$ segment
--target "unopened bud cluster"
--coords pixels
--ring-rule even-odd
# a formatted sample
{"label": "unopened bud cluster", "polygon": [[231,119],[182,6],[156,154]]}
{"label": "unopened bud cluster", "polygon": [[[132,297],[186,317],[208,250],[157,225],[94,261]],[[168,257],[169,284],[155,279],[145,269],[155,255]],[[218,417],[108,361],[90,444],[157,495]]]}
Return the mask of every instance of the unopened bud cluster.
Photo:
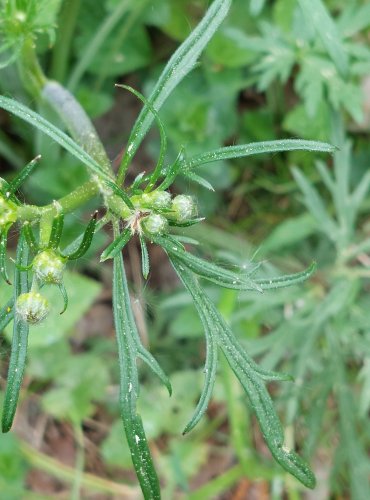
{"label": "unopened bud cluster", "polygon": [[[139,232],[143,228],[146,233],[154,235],[168,233],[170,223],[182,223],[192,219],[197,213],[196,205],[192,197],[187,195],[178,195],[173,198],[168,191],[155,190],[151,192],[133,196],[131,200],[135,208],[135,214],[126,215],[126,212],[121,214],[126,221],[128,226],[132,228],[133,232],[137,229]],[[140,218],[140,224],[132,225],[133,217]]]}

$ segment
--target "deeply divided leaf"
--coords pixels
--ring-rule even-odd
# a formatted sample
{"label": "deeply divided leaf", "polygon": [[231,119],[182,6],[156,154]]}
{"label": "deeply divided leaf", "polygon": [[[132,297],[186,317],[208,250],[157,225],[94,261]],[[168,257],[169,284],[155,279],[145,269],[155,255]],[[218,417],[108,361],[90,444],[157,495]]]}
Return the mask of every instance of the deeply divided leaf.
{"label": "deeply divided leaf", "polygon": [[[207,336],[211,331],[231,367],[244,389],[259,422],[263,436],[273,456],[283,468],[293,475],[306,486],[312,489],[315,485],[315,477],[307,464],[294,451],[287,449],[284,445],[284,436],[282,427],[262,377],[256,368],[256,364],[248,357],[236,340],[227,324],[191,273],[189,269],[182,267],[177,259],[171,258],[174,267],[193,299],[196,308],[204,326]],[[209,398],[206,387],[202,395],[203,399]],[[203,401],[199,412],[204,412]],[[188,426],[192,425],[194,417]],[[199,416],[195,415],[195,420]]]}

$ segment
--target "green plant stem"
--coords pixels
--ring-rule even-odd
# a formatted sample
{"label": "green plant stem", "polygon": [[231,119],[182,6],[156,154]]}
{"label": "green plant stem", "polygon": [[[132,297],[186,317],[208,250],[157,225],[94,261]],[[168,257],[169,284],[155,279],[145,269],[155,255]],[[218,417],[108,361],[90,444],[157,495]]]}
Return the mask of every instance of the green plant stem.
{"label": "green plant stem", "polygon": [[18,62],[18,69],[23,85],[31,95],[37,98],[46,82],[46,78],[39,63],[35,50],[34,42],[32,38],[28,38],[23,45]]}
{"label": "green plant stem", "polygon": [[69,91],[57,82],[51,81],[47,81],[42,89],[41,97],[49,104],[58,115],[67,128],[68,131],[72,137],[100,166],[108,176],[112,176],[111,164],[101,141],[93,124],[85,111],[80,104]]}
{"label": "green plant stem", "polygon": [[81,2],[81,0],[64,0],[59,17],[57,36],[53,51],[53,55],[51,69],[51,75],[53,79],[63,82],[65,78],[69,57],[72,39],[76,24]]}
{"label": "green plant stem", "polygon": [[[90,200],[99,193],[99,188],[96,182],[92,180],[85,183],[57,201],[57,203],[61,208],[64,213],[70,213]],[[43,215],[55,212],[55,203],[51,203],[43,207],[39,207],[34,205],[23,205],[18,208],[18,220],[21,222],[39,220]]]}

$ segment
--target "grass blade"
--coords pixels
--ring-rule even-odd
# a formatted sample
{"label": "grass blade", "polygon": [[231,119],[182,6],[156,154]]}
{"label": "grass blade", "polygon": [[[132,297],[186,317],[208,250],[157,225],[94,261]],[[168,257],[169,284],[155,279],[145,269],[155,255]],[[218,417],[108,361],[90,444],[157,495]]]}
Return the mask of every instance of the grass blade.
{"label": "grass blade", "polygon": [[244,157],[256,154],[261,154],[300,150],[333,153],[337,148],[327,143],[316,141],[290,139],[285,140],[265,141],[241,145],[229,146],[199,154],[189,159],[184,159],[181,167],[185,170],[194,168],[204,164],[216,161]]}
{"label": "grass blade", "polygon": [[133,318],[125,274],[122,256],[118,255],[114,260],[113,281],[113,307],[120,367],[120,405],[121,415],[132,459],[145,499],[155,500],[160,498],[159,482],[156,473],[147,442],[141,419],[136,409],[139,386],[138,375],[136,364],[135,333],[136,327]]}
{"label": "grass blade", "polygon": [[[8,432],[12,425],[17,405],[26,362],[29,327],[29,325],[21,320],[16,314],[14,318],[11,352],[7,381],[4,399],[4,403],[2,419],[2,432]],[[14,272],[14,304],[19,295],[29,292],[28,273],[20,270],[15,265]],[[22,231],[18,243],[16,257],[16,263],[20,266],[28,266],[29,251]]]}
{"label": "grass blade", "polygon": [[87,166],[90,171],[101,178],[110,180],[111,178],[93,158],[80,146],[72,139],[63,132],[41,116],[22,104],[12,99],[0,95],[0,107],[29,123],[53,139],[76,158]]}
{"label": "grass blade", "polygon": [[[181,81],[194,67],[201,53],[227,14],[231,4],[231,0],[215,0],[211,5],[203,18],[194,30],[175,52],[166,65],[153,90],[148,100],[157,112],[171,93]],[[129,163],[136,152],[146,134],[149,129],[154,118],[149,108],[145,105],[135,123],[132,131],[131,140],[128,144],[119,169],[118,178],[118,185],[123,182]]]}

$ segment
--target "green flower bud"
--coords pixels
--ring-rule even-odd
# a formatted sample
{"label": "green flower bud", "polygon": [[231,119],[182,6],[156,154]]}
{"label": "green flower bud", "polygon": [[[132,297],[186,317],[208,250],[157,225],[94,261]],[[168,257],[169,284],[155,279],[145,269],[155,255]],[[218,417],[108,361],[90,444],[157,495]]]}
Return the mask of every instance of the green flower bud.
{"label": "green flower bud", "polygon": [[16,302],[16,312],[21,318],[25,322],[31,324],[37,324],[41,322],[47,315],[49,311],[49,304],[47,300],[40,294],[36,292],[31,292],[27,293],[24,293],[19,296]]}
{"label": "green flower bud", "polygon": [[143,226],[146,231],[151,234],[155,235],[166,233],[168,230],[168,223],[167,219],[163,216],[159,214],[152,213],[147,217],[143,220]]}
{"label": "green flower bud", "polygon": [[157,190],[150,193],[144,193],[141,198],[142,200],[142,206],[157,209],[163,209],[170,208],[171,204],[171,196],[170,192]]}
{"label": "green flower bud", "polygon": [[58,284],[62,282],[64,267],[65,269],[65,260],[59,256],[52,250],[46,250],[41,252],[34,258],[33,263],[33,269],[35,273],[37,278],[41,283],[46,284]]}
{"label": "green flower bud", "polygon": [[174,212],[176,220],[179,222],[183,222],[192,218],[196,215],[197,209],[193,199],[191,196],[183,195],[178,195],[173,199],[172,204],[172,211]]}
{"label": "green flower bud", "polygon": [[17,219],[17,207],[11,200],[7,199],[2,195],[0,195],[0,228],[8,225],[14,223]]}

